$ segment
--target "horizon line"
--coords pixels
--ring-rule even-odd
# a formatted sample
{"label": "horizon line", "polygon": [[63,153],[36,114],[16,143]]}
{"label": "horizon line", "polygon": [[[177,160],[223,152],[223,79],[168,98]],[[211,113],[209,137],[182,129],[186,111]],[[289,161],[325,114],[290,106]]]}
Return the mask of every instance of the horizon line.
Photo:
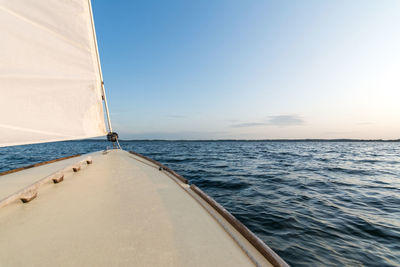
{"label": "horizon line", "polygon": [[[281,138],[283,139],[118,139],[122,142],[137,141],[171,141],[169,142],[184,141],[191,142],[195,141],[199,142],[201,141],[205,142],[210,141],[243,141],[252,142],[250,141],[258,142],[262,141],[277,142],[285,142],[283,141],[292,142],[316,142],[314,141],[323,142],[400,142],[400,138],[398,139],[363,139],[341,138],[328,139],[314,138],[290,139]],[[108,141],[105,139],[82,139],[85,141]],[[78,139],[74,141],[79,141]]]}

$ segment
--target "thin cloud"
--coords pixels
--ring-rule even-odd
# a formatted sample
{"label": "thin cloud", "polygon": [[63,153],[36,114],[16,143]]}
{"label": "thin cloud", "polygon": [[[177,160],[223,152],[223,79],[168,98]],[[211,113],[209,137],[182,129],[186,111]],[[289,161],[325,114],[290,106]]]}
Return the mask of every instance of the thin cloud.
{"label": "thin cloud", "polygon": [[302,125],[306,122],[298,115],[280,115],[276,116],[269,116],[266,122],[251,122],[232,124],[231,127],[236,128],[250,127],[265,126],[289,126]]}
{"label": "thin cloud", "polygon": [[153,132],[131,133],[121,133],[121,139],[130,140],[145,140],[143,139],[150,140],[196,140],[209,139],[213,139],[219,136],[222,136],[226,133],[222,131],[209,131],[211,132],[203,131],[183,131],[165,132],[161,131],[159,132]]}
{"label": "thin cloud", "polygon": [[372,122],[361,122],[357,123],[357,125],[370,125],[375,123]]}
{"label": "thin cloud", "polygon": [[270,116],[268,122],[266,123],[270,125],[281,126],[285,126],[300,125],[304,124],[304,121],[300,116],[296,115],[280,115],[276,116]]}
{"label": "thin cloud", "polygon": [[182,115],[168,115],[165,117],[172,118],[186,118],[186,116]]}
{"label": "thin cloud", "polygon": [[267,125],[267,123],[260,123],[254,122],[250,122],[248,123],[240,123],[231,125],[231,127],[236,128],[249,127],[260,126]]}

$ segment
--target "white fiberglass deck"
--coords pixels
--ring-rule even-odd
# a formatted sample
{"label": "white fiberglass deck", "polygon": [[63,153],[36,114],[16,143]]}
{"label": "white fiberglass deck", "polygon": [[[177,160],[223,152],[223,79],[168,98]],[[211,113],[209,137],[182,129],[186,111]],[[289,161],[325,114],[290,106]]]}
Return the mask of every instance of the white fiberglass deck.
{"label": "white fiberglass deck", "polygon": [[[0,209],[0,266],[142,266],[252,266],[256,265],[269,266],[268,262],[255,248],[202,200],[185,184],[163,171],[159,171],[155,164],[122,150],[113,150],[105,154],[101,152],[91,154],[93,162],[77,173],[67,172],[64,181],[58,184],[49,183],[39,189],[37,198],[26,204],[16,201]],[[0,200],[8,193],[6,183],[13,179],[22,181],[27,186],[53,172],[56,164],[63,168],[66,163],[60,162],[26,170],[0,177]],[[72,158],[67,163],[77,162],[82,158]]]}

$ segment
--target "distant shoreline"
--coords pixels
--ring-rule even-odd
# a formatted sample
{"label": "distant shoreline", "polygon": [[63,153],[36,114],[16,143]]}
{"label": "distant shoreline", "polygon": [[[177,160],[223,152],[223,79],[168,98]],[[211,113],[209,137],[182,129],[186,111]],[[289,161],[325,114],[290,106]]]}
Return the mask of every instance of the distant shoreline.
{"label": "distant shoreline", "polygon": [[[174,140],[174,139],[168,140],[170,139],[121,139],[118,141],[125,142],[139,141],[144,142],[400,142],[400,139],[387,139],[389,140],[383,139],[201,139],[197,140],[195,139],[178,139]],[[108,141],[104,139],[85,139],[83,140],[74,140],[77,141]]]}

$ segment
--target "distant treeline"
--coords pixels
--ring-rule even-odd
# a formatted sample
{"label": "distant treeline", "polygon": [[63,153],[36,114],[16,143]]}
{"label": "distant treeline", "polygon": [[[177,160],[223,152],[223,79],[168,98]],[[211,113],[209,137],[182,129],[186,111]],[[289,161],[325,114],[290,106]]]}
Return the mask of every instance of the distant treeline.
{"label": "distant treeline", "polygon": [[[139,142],[137,141],[144,142],[400,142],[400,139],[385,140],[383,139],[261,139],[257,140],[235,139],[220,139],[198,140],[176,140],[154,139],[134,139],[130,140],[120,139],[119,142],[134,142],[132,141]],[[102,141],[108,141],[105,139],[87,139],[83,140],[73,140],[76,141],[97,141],[95,142]]]}

